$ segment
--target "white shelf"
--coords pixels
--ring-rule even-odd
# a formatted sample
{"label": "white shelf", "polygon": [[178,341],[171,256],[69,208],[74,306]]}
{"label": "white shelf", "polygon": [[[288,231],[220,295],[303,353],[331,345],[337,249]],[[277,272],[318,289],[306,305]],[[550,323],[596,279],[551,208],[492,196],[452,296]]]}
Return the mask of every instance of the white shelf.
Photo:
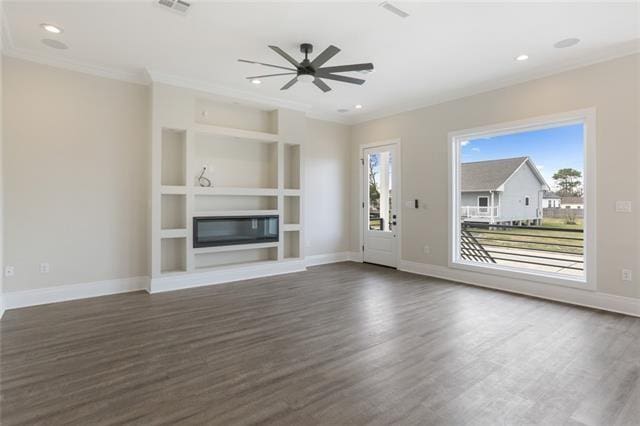
{"label": "white shelf", "polygon": [[299,224],[284,224],[283,227],[283,231],[287,232],[288,231],[300,231],[301,229],[301,225]]}
{"label": "white shelf", "polygon": [[196,248],[193,249],[193,253],[195,254],[216,253],[234,251],[248,250],[268,248],[276,247],[280,244],[277,242],[270,242],[266,243],[242,244],[233,245],[221,246],[210,247]]}
{"label": "white shelf", "polygon": [[193,193],[196,195],[226,195],[249,196],[278,196],[278,189],[274,188],[250,188],[228,187],[193,187]]}
{"label": "white shelf", "polygon": [[232,128],[203,124],[194,124],[193,129],[198,134],[226,136],[246,140],[272,143],[278,141],[279,137],[277,134]]}
{"label": "white shelf", "polygon": [[161,186],[161,194],[176,195],[183,195],[187,193],[187,187],[185,186],[171,186],[163,185],[165,186]]}
{"label": "white shelf", "polygon": [[187,233],[187,230],[183,228],[179,228],[175,229],[162,229],[161,232],[161,238],[185,238]]}
{"label": "white shelf", "polygon": [[261,216],[278,215],[278,210],[213,210],[209,211],[197,211],[193,213],[193,217],[208,216]]}
{"label": "white shelf", "polygon": [[283,195],[288,196],[300,196],[301,192],[301,190],[297,189],[284,189],[283,191]]}

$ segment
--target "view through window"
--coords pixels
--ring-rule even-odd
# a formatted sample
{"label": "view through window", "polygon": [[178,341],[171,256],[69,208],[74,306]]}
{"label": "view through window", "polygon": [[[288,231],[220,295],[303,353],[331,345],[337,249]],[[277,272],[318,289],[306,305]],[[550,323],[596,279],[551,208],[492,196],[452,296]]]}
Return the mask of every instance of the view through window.
{"label": "view through window", "polygon": [[368,175],[369,180],[368,187],[369,230],[388,231],[392,231],[392,188],[393,184],[392,179],[392,156],[390,151],[374,152],[367,155]]}
{"label": "view through window", "polygon": [[584,247],[584,123],[574,124],[460,141],[458,161],[460,176],[457,188],[459,198],[457,219],[460,226],[457,235],[457,251],[458,261],[532,272],[574,277],[584,277],[585,266]]}

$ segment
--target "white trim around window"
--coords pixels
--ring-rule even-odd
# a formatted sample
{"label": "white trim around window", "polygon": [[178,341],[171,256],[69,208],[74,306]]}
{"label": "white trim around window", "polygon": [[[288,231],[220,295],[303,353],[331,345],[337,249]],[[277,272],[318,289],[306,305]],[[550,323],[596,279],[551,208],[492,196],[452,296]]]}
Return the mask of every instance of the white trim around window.
{"label": "white trim around window", "polygon": [[[448,137],[449,171],[448,192],[449,196],[448,243],[448,267],[481,273],[516,278],[546,285],[557,285],[589,290],[597,289],[596,252],[596,114],[595,108],[578,110],[516,121],[451,132]],[[458,245],[461,225],[458,218],[460,207],[460,167],[459,160],[461,148],[461,142],[473,139],[569,125],[579,123],[584,125],[584,173],[583,177],[584,199],[584,227],[585,233],[584,250],[585,270],[584,277],[572,277],[549,273],[523,270],[506,266],[484,265],[478,263],[466,262],[458,258]]]}

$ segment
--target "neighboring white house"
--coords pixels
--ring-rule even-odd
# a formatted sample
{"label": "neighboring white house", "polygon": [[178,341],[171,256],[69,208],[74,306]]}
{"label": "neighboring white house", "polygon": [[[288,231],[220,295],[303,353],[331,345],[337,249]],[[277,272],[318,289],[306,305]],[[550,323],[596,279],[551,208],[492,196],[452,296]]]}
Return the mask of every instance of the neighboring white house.
{"label": "neighboring white house", "polygon": [[561,208],[572,209],[583,209],[584,207],[584,201],[583,197],[562,197],[561,200]]}
{"label": "neighboring white house", "polygon": [[543,208],[560,208],[561,206],[561,197],[553,192],[549,191],[545,191],[543,195]]}
{"label": "neighboring white house", "polygon": [[484,222],[500,224],[540,224],[542,220],[543,197],[545,192],[550,189],[546,182],[531,159],[527,157],[517,157],[504,159],[465,163],[461,163],[461,196],[460,203],[462,220],[472,222]]}

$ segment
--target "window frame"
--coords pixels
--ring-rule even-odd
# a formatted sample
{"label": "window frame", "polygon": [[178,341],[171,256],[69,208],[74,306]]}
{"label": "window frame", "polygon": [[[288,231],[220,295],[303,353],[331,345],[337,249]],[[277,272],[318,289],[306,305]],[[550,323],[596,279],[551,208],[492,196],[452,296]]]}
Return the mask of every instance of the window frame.
{"label": "window frame", "polygon": [[[560,113],[450,132],[448,136],[449,169],[448,190],[449,204],[448,227],[448,266],[451,268],[486,274],[525,280],[546,285],[555,285],[595,291],[597,287],[596,238],[596,108],[588,108]],[[584,133],[583,153],[584,159],[583,187],[584,191],[584,275],[580,277],[563,276],[559,274],[537,271],[530,271],[502,265],[494,266],[470,262],[459,258],[460,224],[459,216],[460,196],[460,164],[461,142],[476,138],[489,137],[564,126],[574,124],[582,124]]]}

